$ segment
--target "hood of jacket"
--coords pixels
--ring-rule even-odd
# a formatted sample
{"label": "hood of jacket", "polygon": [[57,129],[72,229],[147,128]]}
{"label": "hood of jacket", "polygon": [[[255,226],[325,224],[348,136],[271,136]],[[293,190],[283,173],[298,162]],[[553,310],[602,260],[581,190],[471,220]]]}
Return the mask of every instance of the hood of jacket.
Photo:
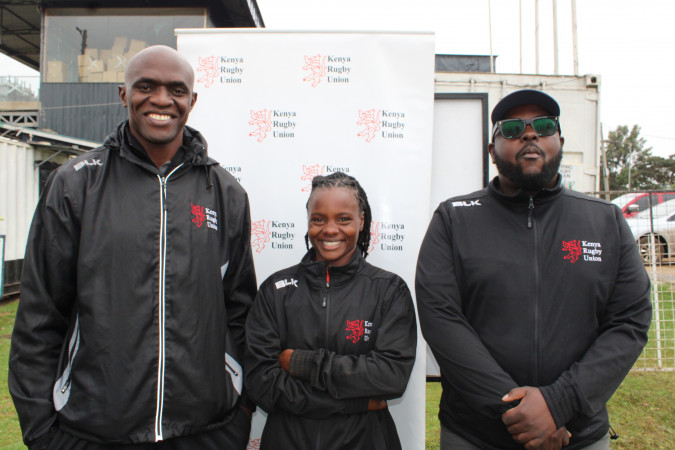
{"label": "hood of jacket", "polygon": [[[103,145],[115,151],[119,152],[120,157],[154,172],[158,170],[142,147],[134,145],[129,131],[128,120],[120,123],[106,138]],[[183,163],[187,162],[191,165],[200,166],[207,166],[218,165],[217,161],[210,158],[207,151],[208,146],[206,140],[200,132],[193,128],[186,125],[183,130],[183,142],[181,147],[183,154],[182,159],[177,163]]]}

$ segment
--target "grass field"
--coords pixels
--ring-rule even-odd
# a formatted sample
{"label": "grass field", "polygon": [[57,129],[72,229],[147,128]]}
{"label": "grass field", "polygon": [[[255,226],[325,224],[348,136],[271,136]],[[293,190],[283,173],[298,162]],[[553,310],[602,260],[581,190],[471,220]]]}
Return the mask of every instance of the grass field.
{"label": "grass field", "polygon": [[[610,420],[615,431],[621,436],[610,444],[612,448],[629,450],[675,449],[675,372],[631,372],[609,403]],[[5,450],[25,449],[22,443],[18,420],[7,387],[7,366],[11,332],[18,303],[14,302],[0,306],[0,449]],[[440,426],[437,415],[440,395],[440,383],[427,383],[426,438],[426,449],[438,449]],[[669,304],[672,324],[672,292]],[[646,351],[651,351],[655,343],[651,341]]]}
{"label": "grass field", "polygon": [[7,382],[10,339],[14,322],[14,318],[18,302],[14,302],[0,306],[0,449],[24,449],[25,447],[22,442],[18,419],[12,402],[8,392]]}
{"label": "grass field", "polygon": [[659,360],[659,351],[662,361],[669,361],[668,367],[673,368],[673,361],[675,357],[675,284],[667,283],[661,283],[658,291],[659,305],[660,345],[657,345],[656,308],[653,309],[653,320],[652,325],[649,331],[649,341],[642,355],[637,362],[635,367],[640,368],[657,368]]}
{"label": "grass field", "polygon": [[[675,449],[675,372],[631,372],[610,401],[608,405],[611,425],[620,437],[610,443],[611,449],[639,450],[666,449]],[[426,416],[426,449],[439,449],[440,424],[437,416],[441,390],[440,383],[427,383]]]}

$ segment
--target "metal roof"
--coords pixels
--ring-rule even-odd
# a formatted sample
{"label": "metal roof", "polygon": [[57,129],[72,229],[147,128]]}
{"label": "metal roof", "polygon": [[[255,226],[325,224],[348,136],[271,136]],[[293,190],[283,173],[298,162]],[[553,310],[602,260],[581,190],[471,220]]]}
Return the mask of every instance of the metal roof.
{"label": "metal roof", "polygon": [[50,7],[73,8],[110,8],[151,7],[203,7],[207,9],[210,18],[214,26],[227,28],[236,27],[265,27],[255,0],[108,0],[1,0],[0,4],[0,52],[39,71],[40,61],[40,51],[42,10]]}
{"label": "metal roof", "polygon": [[16,140],[45,149],[72,154],[79,154],[98,147],[101,143],[60,135],[56,133],[41,130],[37,130],[33,128],[11,125],[0,121],[0,136],[7,138]]}

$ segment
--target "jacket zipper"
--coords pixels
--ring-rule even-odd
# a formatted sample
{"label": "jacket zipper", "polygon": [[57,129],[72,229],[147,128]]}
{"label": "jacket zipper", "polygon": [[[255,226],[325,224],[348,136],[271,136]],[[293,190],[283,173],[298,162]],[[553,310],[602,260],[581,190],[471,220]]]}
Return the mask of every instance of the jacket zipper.
{"label": "jacket zipper", "polygon": [[330,306],[330,281],[329,268],[327,265],[326,274],[326,288],[323,299],[322,307],[326,309],[326,314],[325,333],[324,342],[326,346],[328,342],[329,330]]}
{"label": "jacket zipper", "polygon": [[[325,289],[322,302],[322,308],[326,309],[325,316],[325,324],[324,343],[324,347],[327,347],[328,343],[329,330],[330,308],[330,278],[329,267],[327,264],[326,269],[326,278]],[[316,442],[316,449],[319,450],[321,447],[322,428],[320,423],[319,426]]]}
{"label": "jacket zipper", "polygon": [[159,327],[157,389],[157,400],[155,426],[155,442],[163,440],[163,432],[161,423],[163,414],[164,392],[165,348],[165,280],[167,234],[166,229],[168,209],[166,199],[166,185],[170,176],[184,164],[180,164],[169,173],[165,178],[157,174],[160,186],[160,218],[159,265],[159,275],[158,298],[159,306],[158,329]]}
{"label": "jacket zipper", "polygon": [[531,374],[534,385],[539,385],[539,353],[540,297],[540,282],[539,259],[539,242],[538,229],[533,215],[534,207],[533,197],[530,195],[528,209],[528,228],[533,229],[534,249],[534,304],[533,345],[533,365]]}
{"label": "jacket zipper", "polygon": [[326,289],[324,293],[324,294],[322,302],[322,307],[325,308],[327,307],[327,298],[329,294],[330,282],[329,269],[327,265],[326,272],[326,286],[325,284]]}

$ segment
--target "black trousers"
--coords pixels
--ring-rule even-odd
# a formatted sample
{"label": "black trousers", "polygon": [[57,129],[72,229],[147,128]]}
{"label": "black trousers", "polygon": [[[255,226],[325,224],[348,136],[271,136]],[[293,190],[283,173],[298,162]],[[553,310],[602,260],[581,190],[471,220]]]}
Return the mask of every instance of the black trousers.
{"label": "black trousers", "polygon": [[242,409],[238,407],[238,412],[230,422],[222,427],[202,433],[174,438],[154,443],[132,444],[100,444],[87,441],[69,434],[61,430],[57,430],[47,450],[203,450],[245,450],[248,444],[251,423],[249,417]]}

